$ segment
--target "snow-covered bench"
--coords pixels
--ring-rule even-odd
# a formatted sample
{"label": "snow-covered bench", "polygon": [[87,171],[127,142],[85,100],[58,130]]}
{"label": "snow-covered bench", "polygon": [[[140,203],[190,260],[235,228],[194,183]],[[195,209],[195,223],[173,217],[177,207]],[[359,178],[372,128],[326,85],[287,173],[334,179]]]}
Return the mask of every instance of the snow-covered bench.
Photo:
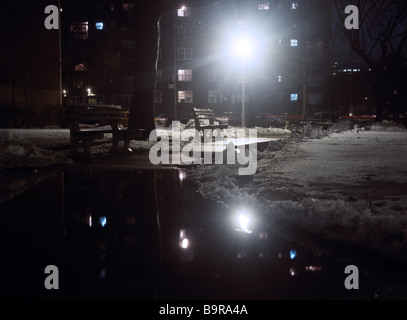
{"label": "snow-covered bench", "polygon": [[195,129],[199,131],[206,129],[224,129],[228,127],[228,124],[223,124],[218,120],[217,120],[213,111],[214,110],[208,109],[204,109],[194,108],[194,113]]}
{"label": "snow-covered bench", "polygon": [[[112,134],[112,147],[111,152],[116,153],[131,152],[129,145],[130,141],[140,139],[144,134],[144,130],[140,129],[134,130],[125,129],[122,125],[125,119],[124,112],[121,106],[111,105],[92,105],[85,104],[81,105],[70,105],[66,106],[66,117],[70,131],[70,157],[83,157],[87,158],[92,157],[91,147],[95,140],[103,139],[106,132]],[[124,145],[119,145],[122,140]]]}

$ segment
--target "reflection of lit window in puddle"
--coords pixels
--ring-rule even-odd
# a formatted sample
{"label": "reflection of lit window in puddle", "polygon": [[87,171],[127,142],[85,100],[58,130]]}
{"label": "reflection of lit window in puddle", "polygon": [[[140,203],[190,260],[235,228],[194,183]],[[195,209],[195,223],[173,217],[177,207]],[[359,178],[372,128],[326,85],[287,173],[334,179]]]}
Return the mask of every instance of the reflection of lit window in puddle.
{"label": "reflection of lit window in puddle", "polygon": [[179,234],[180,240],[179,244],[181,248],[186,249],[187,249],[189,245],[189,241],[186,237],[186,230],[184,229],[180,229]]}
{"label": "reflection of lit window in puddle", "polygon": [[236,223],[238,228],[235,228],[236,231],[243,232],[251,235],[253,226],[253,221],[251,213],[247,209],[243,208],[242,208],[237,211],[236,216],[237,216],[236,221],[237,219]]}
{"label": "reflection of lit window in puddle", "polygon": [[107,222],[107,218],[105,216],[101,216],[99,219],[99,224],[103,227],[105,227]]}
{"label": "reflection of lit window in puddle", "polygon": [[321,266],[315,266],[309,265],[311,266],[306,266],[305,269],[306,271],[311,272],[319,272],[323,269],[322,268]]}
{"label": "reflection of lit window in puddle", "polygon": [[107,273],[106,268],[104,268],[100,271],[99,276],[101,279],[105,279],[106,277],[106,271]]}
{"label": "reflection of lit window in puddle", "polygon": [[191,246],[190,239],[187,238],[187,236],[186,229],[180,229],[179,232],[179,246],[182,250],[183,249],[181,253],[181,260],[184,261],[192,261],[193,259],[193,252]]}
{"label": "reflection of lit window in puddle", "polygon": [[179,180],[181,183],[185,180],[187,175],[185,171],[183,170],[179,170],[178,174]]}
{"label": "reflection of lit window in puddle", "polygon": [[[101,227],[105,227],[107,223],[107,219],[106,216],[100,216],[98,222],[99,220],[99,224]],[[93,219],[92,215],[88,215],[87,218],[89,219],[87,219],[88,221],[87,222],[89,227],[92,227],[93,225]]]}

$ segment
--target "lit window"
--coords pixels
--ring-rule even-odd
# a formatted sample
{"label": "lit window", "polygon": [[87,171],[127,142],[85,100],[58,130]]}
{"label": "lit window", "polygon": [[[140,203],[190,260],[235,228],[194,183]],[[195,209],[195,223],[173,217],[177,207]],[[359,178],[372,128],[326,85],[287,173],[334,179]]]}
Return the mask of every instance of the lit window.
{"label": "lit window", "polygon": [[183,17],[187,15],[185,15],[186,8],[184,7],[181,8],[177,10],[177,14],[179,17]]}
{"label": "lit window", "polygon": [[178,71],[178,81],[192,81],[192,69],[181,69],[179,70]]}
{"label": "lit window", "polygon": [[208,101],[210,103],[216,103],[217,101],[217,91],[215,90],[209,90],[209,94]]}
{"label": "lit window", "polygon": [[192,48],[178,48],[177,51],[177,60],[192,60]]}
{"label": "lit window", "polygon": [[298,101],[298,94],[294,93],[296,94],[291,94],[290,96],[290,100],[293,101]]}
{"label": "lit window", "polygon": [[75,71],[87,71],[87,65],[82,63],[78,64],[75,66]]}
{"label": "lit window", "polygon": [[298,46],[298,40],[296,39],[291,39],[291,46],[296,46],[294,47]]}
{"label": "lit window", "polygon": [[258,8],[260,10],[269,10],[270,8],[269,2],[265,2],[260,4],[259,3]]}
{"label": "lit window", "polygon": [[180,103],[184,102],[185,103],[192,103],[193,101],[193,94],[192,90],[188,90],[184,91],[178,91],[178,102]]}
{"label": "lit window", "polygon": [[104,23],[102,22],[96,22],[95,25],[97,30],[103,30],[104,28]]}
{"label": "lit window", "polygon": [[298,2],[292,2],[291,7],[292,10],[296,10],[298,7]]}

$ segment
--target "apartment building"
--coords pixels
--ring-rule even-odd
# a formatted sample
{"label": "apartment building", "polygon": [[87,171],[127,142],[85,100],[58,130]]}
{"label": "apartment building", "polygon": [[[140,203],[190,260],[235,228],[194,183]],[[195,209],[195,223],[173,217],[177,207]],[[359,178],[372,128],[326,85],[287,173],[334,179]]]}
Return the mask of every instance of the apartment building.
{"label": "apartment building", "polygon": [[[117,104],[127,108],[135,107],[136,114],[150,107],[149,101],[140,101],[135,96],[141,87],[151,91],[151,103],[154,115],[170,114],[177,118],[191,113],[193,107],[209,107],[220,113],[241,113],[241,105],[244,98],[248,116],[264,112],[275,114],[309,114],[329,107],[329,69],[330,9],[329,2],[317,0],[276,0],[264,1],[228,0],[191,7],[155,6],[156,15],[149,15],[149,24],[137,23],[136,19],[144,14],[142,6],[135,1],[98,0],[86,1],[64,0],[62,4],[62,42],[63,90],[65,101],[71,103],[94,103]],[[241,34],[249,35],[253,41],[252,53],[243,61],[238,59],[233,51],[233,41],[238,39]]]}
{"label": "apartment building", "polygon": [[[309,114],[329,107],[329,72],[330,6],[329,2],[316,0],[298,1],[252,1],[234,0],[201,7],[182,7],[164,14],[160,21],[160,44],[156,75],[155,106],[156,114],[163,113],[180,115],[191,112],[193,106],[209,107],[220,113],[227,112],[240,113],[243,96],[248,114],[265,112],[275,114]],[[252,37],[253,48],[245,61],[236,59],[233,41],[237,41],[240,35]],[[243,83],[245,87],[244,94],[242,89]]]}

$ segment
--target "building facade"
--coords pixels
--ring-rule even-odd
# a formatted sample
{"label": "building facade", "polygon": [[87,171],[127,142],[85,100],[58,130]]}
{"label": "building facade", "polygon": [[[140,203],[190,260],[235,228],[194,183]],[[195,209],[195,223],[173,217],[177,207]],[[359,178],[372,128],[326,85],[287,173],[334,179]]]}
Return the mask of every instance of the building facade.
{"label": "building facade", "polygon": [[[276,0],[264,1],[230,0],[193,7],[160,7],[159,21],[154,21],[154,30],[142,30],[142,24],[134,23],[144,10],[135,1],[103,0],[85,1],[65,0],[62,4],[62,55],[64,100],[69,103],[94,103],[117,104],[129,109],[136,104],[135,113],[147,107],[136,102],[135,94],[142,87],[150,88],[150,79],[154,82],[150,89],[154,115],[167,114],[174,118],[190,117],[193,107],[210,107],[218,113],[241,114],[243,98],[245,101],[248,120],[258,113],[285,114],[308,114],[329,108],[329,46],[331,17],[329,2],[317,0]],[[239,60],[233,49],[233,41],[238,39],[241,33],[253,38],[253,51],[243,60]],[[141,52],[156,64],[151,67],[139,57]]]}
{"label": "building facade", "polygon": [[11,2],[3,3],[0,15],[0,127],[39,127],[60,124],[61,106],[61,86],[60,51],[60,34],[58,29],[47,30],[44,25],[44,21],[47,16],[43,10],[49,5],[58,6],[58,0],[50,1],[39,0],[34,2],[32,1],[22,4],[18,2]]}
{"label": "building facade", "polygon": [[[193,107],[209,107],[220,113],[241,113],[242,100],[244,95],[247,113],[252,116],[257,113],[288,114],[309,114],[329,108],[329,48],[331,17],[330,4],[326,1],[290,1],[286,0],[274,1],[243,1],[234,0],[198,8],[192,7],[183,7],[164,14],[160,21],[160,46],[156,72],[155,109],[156,113],[172,114],[180,117],[191,112]],[[253,38],[253,49],[244,61],[237,59],[233,41],[237,41],[240,35]],[[245,92],[243,92],[243,81],[245,86]]]}

